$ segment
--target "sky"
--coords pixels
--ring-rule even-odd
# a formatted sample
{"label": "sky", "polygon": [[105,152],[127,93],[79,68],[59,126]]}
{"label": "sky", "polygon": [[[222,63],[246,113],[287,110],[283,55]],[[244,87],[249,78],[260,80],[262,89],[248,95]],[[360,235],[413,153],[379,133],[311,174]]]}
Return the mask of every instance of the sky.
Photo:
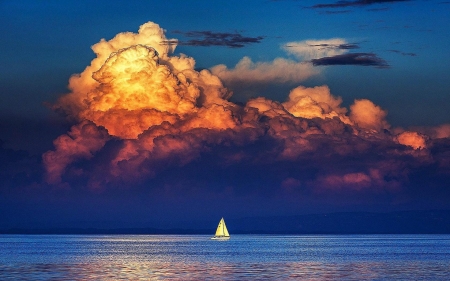
{"label": "sky", "polygon": [[178,226],[181,222],[208,220],[220,217],[286,216],[318,213],[450,209],[450,150],[450,57],[447,50],[450,43],[450,2],[443,0],[337,0],[167,1],[68,1],[44,0],[40,1],[2,0],[0,4],[0,62],[0,227],[143,227],[167,225]]}

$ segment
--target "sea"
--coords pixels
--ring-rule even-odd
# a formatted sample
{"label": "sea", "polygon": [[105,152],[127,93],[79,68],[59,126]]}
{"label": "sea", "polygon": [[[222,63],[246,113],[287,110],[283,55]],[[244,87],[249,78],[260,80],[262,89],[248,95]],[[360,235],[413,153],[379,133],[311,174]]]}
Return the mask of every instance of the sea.
{"label": "sea", "polygon": [[261,235],[232,235],[231,239],[226,241],[211,240],[209,235],[0,235],[0,280],[196,280],[445,280],[450,280],[450,235]]}

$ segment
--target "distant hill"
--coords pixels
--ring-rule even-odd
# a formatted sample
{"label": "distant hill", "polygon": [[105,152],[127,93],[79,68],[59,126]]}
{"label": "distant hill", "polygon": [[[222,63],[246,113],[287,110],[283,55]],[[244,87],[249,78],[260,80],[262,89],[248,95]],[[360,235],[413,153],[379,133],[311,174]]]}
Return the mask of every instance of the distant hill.
{"label": "distant hill", "polygon": [[[226,219],[227,226],[231,234],[355,234],[450,234],[450,210],[435,210],[431,211],[406,211],[385,213],[353,212],[321,214],[312,214],[293,216],[261,217],[253,217],[234,219]],[[216,222],[197,223],[195,228],[136,228],[61,228],[20,228],[0,229],[0,234],[213,234],[216,229],[209,229],[208,225],[216,225]]]}

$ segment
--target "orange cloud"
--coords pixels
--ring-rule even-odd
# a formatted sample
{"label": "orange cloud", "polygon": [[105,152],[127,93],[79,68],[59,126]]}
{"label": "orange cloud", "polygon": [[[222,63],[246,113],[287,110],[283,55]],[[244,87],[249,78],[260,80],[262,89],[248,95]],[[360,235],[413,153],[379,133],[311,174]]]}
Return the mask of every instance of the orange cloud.
{"label": "orange cloud", "polygon": [[[283,175],[285,188],[315,182],[331,188],[361,190],[376,186],[390,186],[398,182],[397,178],[407,178],[400,171],[406,170],[404,166],[396,164],[396,157],[408,157],[416,166],[425,165],[431,161],[427,154],[413,153],[405,146],[403,150],[398,143],[417,149],[426,147],[426,136],[413,132],[404,132],[395,137],[387,131],[390,127],[385,119],[387,112],[367,99],[356,100],[350,107],[350,114],[342,104],[342,98],[334,96],[326,85],[310,88],[299,86],[291,90],[285,102],[280,102],[261,97],[251,99],[243,106],[228,101],[233,92],[224,87],[221,79],[240,79],[245,80],[264,79],[282,81],[301,79],[302,73],[294,73],[285,60],[270,64],[254,64],[248,60],[232,71],[218,67],[209,70],[195,71],[195,59],[182,55],[173,57],[174,45],[168,46],[164,31],[155,23],[147,23],[141,26],[137,34],[129,32],[119,34],[109,41],[102,40],[92,47],[97,56],[81,74],[72,76],[69,83],[70,93],[61,97],[54,106],[55,110],[62,111],[78,123],[67,133],[54,140],[55,149],[42,155],[49,183],[60,183],[65,172],[77,161],[92,159],[101,149],[108,149],[109,163],[102,163],[104,182],[119,180],[132,181],[147,177],[154,177],[167,167],[182,167],[210,152],[219,166],[243,161],[250,165],[261,162],[275,165],[279,163],[314,167],[315,172],[306,179],[297,174]],[[436,136],[447,137],[446,126],[436,130]],[[111,149],[104,145],[112,138],[115,142]],[[97,176],[93,182],[98,186],[102,185],[102,179]],[[355,169],[339,168],[344,162]],[[394,163],[391,168],[385,168],[386,163]],[[226,150],[225,156],[216,151]],[[366,163],[364,157],[372,159]]]}
{"label": "orange cloud", "polygon": [[433,134],[435,138],[449,138],[450,136],[450,124],[445,124],[438,126],[434,128],[433,127],[434,134]]}
{"label": "orange cloud", "polygon": [[92,122],[84,121],[72,127],[70,132],[60,136],[54,141],[55,151],[49,151],[43,154],[43,161],[47,171],[47,177],[46,179],[48,183],[56,184],[61,182],[61,176],[65,171],[66,167],[73,162],[80,159],[89,159],[93,157],[94,153],[101,149],[105,144],[109,137],[105,130],[96,126]]}
{"label": "orange cloud", "polygon": [[414,149],[424,149],[427,147],[426,142],[426,137],[416,132],[408,131],[406,131],[396,136],[397,142],[403,145],[412,147]]}
{"label": "orange cloud", "polygon": [[[183,83],[173,74],[167,66],[159,64],[159,57],[154,49],[141,45],[136,45],[114,52],[99,70],[93,73],[93,78],[100,83],[96,88],[90,91],[84,101],[87,108],[80,112],[81,118],[90,120],[100,126],[104,126],[111,135],[123,138],[135,138],[149,127],[160,124],[164,121],[173,123],[180,117],[195,110],[195,103],[200,91],[194,84]],[[127,131],[122,130],[127,125]],[[119,119],[114,117],[120,115]]]}
{"label": "orange cloud", "polygon": [[253,108],[257,109],[259,114],[273,118],[277,116],[285,116],[289,115],[289,113],[283,106],[283,105],[278,102],[267,99],[263,97],[257,97],[259,98],[252,99],[247,102],[246,107],[249,108]]}
{"label": "orange cloud", "polygon": [[341,188],[345,187],[349,187],[353,189],[361,189],[369,187],[372,183],[372,179],[367,174],[360,172],[356,173],[350,173],[342,175],[329,175],[322,178],[321,179],[322,184],[329,188],[337,187]]}
{"label": "orange cloud", "polygon": [[[376,192],[387,190],[394,192],[400,191],[401,187],[398,179],[404,175],[394,173],[397,173],[392,168],[398,169],[395,164],[384,162],[380,162],[377,167],[370,167],[367,171],[344,173],[332,173],[325,175],[320,175],[317,179],[317,183],[320,187],[320,191],[332,190],[336,191],[345,190],[354,190],[359,191],[371,189]],[[386,180],[387,178],[391,178],[390,180]]]}
{"label": "orange cloud", "polygon": [[383,129],[387,129],[390,127],[385,119],[387,112],[382,109],[371,101],[366,99],[361,99],[359,100],[355,100],[353,105],[350,106],[350,119],[358,125],[358,127],[365,129],[379,131]]}
{"label": "orange cloud", "polygon": [[341,98],[332,96],[328,87],[326,86],[319,86],[312,88],[308,88],[300,86],[291,91],[287,100],[283,105],[292,115],[309,119],[318,117],[319,118],[331,118],[338,117],[343,123],[351,124],[351,122],[345,114],[347,110],[344,108],[340,107],[342,100]]}

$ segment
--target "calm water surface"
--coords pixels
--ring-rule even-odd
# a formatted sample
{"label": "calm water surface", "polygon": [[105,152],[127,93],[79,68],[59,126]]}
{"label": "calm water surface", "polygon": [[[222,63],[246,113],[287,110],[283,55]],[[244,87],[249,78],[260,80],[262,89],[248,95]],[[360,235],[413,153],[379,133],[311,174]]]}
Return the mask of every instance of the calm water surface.
{"label": "calm water surface", "polygon": [[0,235],[0,280],[450,280],[450,235],[397,235],[291,236],[235,235],[228,241],[214,241],[203,235],[9,235]]}

